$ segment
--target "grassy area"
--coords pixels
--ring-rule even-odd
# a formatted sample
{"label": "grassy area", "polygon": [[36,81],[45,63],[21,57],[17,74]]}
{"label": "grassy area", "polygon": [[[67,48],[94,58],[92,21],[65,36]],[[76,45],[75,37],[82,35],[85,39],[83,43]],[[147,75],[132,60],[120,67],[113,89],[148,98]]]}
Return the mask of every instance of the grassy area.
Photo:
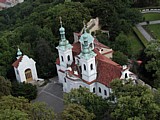
{"label": "grassy area", "polygon": [[145,13],[146,14],[143,14],[144,19],[145,17],[145,21],[151,21],[156,20],[160,20],[160,13]]}
{"label": "grassy area", "polygon": [[133,30],[134,32],[137,36],[141,42],[144,46],[145,48],[147,46],[148,42],[138,29],[135,27],[133,27]]}
{"label": "grassy area", "polygon": [[149,31],[155,39],[159,39],[160,41],[160,24],[153,24],[151,25],[147,25],[146,27],[148,31],[149,29]]}
{"label": "grassy area", "polygon": [[142,44],[138,38],[134,33],[133,31],[131,32],[127,35],[128,37],[131,41],[131,47],[133,52],[133,56],[138,57],[140,53],[144,48],[143,44]]}

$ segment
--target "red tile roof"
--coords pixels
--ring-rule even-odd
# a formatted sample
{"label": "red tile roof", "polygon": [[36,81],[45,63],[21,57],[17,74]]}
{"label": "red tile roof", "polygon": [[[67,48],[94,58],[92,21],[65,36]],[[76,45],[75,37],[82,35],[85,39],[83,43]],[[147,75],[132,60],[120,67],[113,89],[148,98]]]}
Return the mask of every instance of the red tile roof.
{"label": "red tile roof", "polygon": [[0,0],[0,3],[5,3],[7,1],[5,0]]}
{"label": "red tile roof", "polygon": [[12,66],[16,68],[20,65],[19,64],[21,61],[23,57],[22,55],[20,58],[15,61],[12,65]]}
{"label": "red tile roof", "polygon": [[59,58],[57,58],[55,63],[59,65],[60,65],[60,61]]}
{"label": "red tile roof", "polygon": [[104,48],[111,49],[109,47],[101,43],[96,39],[94,39],[94,42],[95,48]]}

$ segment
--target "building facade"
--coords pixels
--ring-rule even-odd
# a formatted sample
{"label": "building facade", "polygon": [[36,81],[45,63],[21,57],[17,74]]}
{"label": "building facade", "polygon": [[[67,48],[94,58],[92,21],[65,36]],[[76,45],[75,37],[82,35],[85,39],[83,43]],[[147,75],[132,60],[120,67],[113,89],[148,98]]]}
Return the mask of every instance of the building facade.
{"label": "building facade", "polygon": [[28,83],[33,81],[37,81],[38,79],[36,67],[36,63],[33,59],[28,57],[27,55],[22,55],[22,53],[18,47],[17,58],[17,59],[12,65],[14,68],[16,78],[18,82],[28,82]]}
{"label": "building facade", "polygon": [[123,67],[111,60],[112,56],[113,50],[99,42],[90,34],[86,32],[86,28],[84,29],[84,33],[82,34],[74,33],[74,38],[75,40],[73,44],[71,45],[65,37],[65,30],[62,26],[62,22],[59,30],[60,32],[61,38],[57,47],[58,52],[59,56],[56,61],[57,72],[58,74],[59,82],[63,84],[63,91],[68,93],[69,92],[73,89],[81,87],[85,87],[89,89],[90,91],[104,98],[106,98],[110,95],[111,91],[110,85],[109,85],[112,80],[118,78],[123,79],[127,79],[131,78],[132,80],[131,72],[125,67]]}

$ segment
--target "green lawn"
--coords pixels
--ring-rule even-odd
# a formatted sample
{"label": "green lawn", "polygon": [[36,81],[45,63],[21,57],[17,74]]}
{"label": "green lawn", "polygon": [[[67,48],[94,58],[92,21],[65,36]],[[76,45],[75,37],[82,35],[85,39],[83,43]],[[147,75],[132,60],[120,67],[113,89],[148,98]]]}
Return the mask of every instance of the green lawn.
{"label": "green lawn", "polygon": [[143,14],[144,19],[145,17],[145,21],[151,21],[156,20],[160,20],[160,13],[145,13],[146,14]]}
{"label": "green lawn", "polygon": [[134,33],[133,31],[131,32],[127,35],[128,37],[131,41],[131,47],[133,52],[133,56],[136,57],[137,57],[141,54],[140,53],[142,49],[143,51],[144,47],[140,41]]}
{"label": "green lawn", "polygon": [[152,24],[154,25],[149,25],[145,26],[147,27],[147,31],[148,29],[149,31],[155,39],[159,39],[160,41],[160,24]]}

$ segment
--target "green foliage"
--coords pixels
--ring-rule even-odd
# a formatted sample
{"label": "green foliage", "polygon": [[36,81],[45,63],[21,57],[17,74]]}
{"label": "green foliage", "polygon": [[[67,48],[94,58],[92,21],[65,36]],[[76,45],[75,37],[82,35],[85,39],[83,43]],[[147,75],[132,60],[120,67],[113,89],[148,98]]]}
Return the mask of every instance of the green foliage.
{"label": "green foliage", "polygon": [[160,49],[159,51],[160,45],[160,40],[156,40],[156,41],[151,42],[153,43],[148,44],[147,49],[146,47],[145,52],[150,59],[145,66],[145,67],[148,71],[154,73],[152,74],[154,78],[154,85],[155,87],[159,87],[160,85],[160,76],[159,72],[160,74],[160,68],[159,70],[160,66],[160,58],[159,60],[160,56]]}
{"label": "green foliage", "polygon": [[32,104],[31,107],[30,111],[31,115],[30,119],[33,120],[54,120],[55,116],[54,113],[52,109],[48,108],[47,107],[45,103],[36,102]]}
{"label": "green foliage", "polygon": [[102,97],[97,96],[96,94],[92,93],[86,88],[80,87],[82,88],[76,89],[71,90],[71,92],[64,95],[64,100],[65,98],[66,104],[68,104],[72,103],[79,104],[85,106],[85,107],[87,111],[95,114],[96,115],[96,119],[102,119],[104,114],[108,108],[108,102],[107,100],[102,98]]}
{"label": "green foliage", "polygon": [[133,27],[133,30],[142,43],[145,47],[147,46],[148,42],[138,29],[135,27]]}
{"label": "green foliage", "polygon": [[62,116],[63,120],[94,120],[92,119],[96,116],[92,113],[89,113],[86,109],[85,111],[85,107],[78,104],[68,104],[65,108],[62,114]]}
{"label": "green foliage", "polygon": [[115,40],[114,47],[115,50],[118,50],[126,55],[131,55],[132,54],[131,47],[131,42],[128,38],[124,33],[120,33],[116,38]]}
{"label": "green foliage", "polygon": [[112,90],[113,88],[113,93],[116,97],[117,98],[117,102],[116,102],[112,112],[111,114],[114,119],[123,120],[131,120],[135,119],[144,120],[148,119],[157,120],[160,113],[160,106],[155,102],[154,97],[152,91],[145,86],[143,86],[139,84],[135,84],[131,81],[125,84],[122,84],[122,80],[114,80],[111,84]]}
{"label": "green foliage", "polygon": [[12,89],[11,94],[16,97],[20,96],[24,97],[30,101],[31,100],[35,99],[37,95],[37,87],[29,83],[23,83],[13,82],[12,85]]}
{"label": "green foliage", "polygon": [[119,51],[117,51],[113,53],[113,59],[112,60],[121,65],[126,65],[128,62],[128,57],[121,52]]}
{"label": "green foliage", "polygon": [[146,13],[142,15],[144,16],[142,17],[146,20],[144,21],[149,21],[160,20],[160,14],[158,13]]}
{"label": "green foliage", "polygon": [[30,120],[28,118],[28,114],[25,113],[19,110],[15,109],[7,109],[3,110],[0,110],[1,114],[0,112],[0,119],[3,120]]}
{"label": "green foliage", "polygon": [[9,95],[10,95],[11,89],[11,82],[8,80],[1,76],[0,77],[0,99],[2,96]]}
{"label": "green foliage", "polygon": [[41,120],[45,120],[43,119],[50,120],[54,120],[54,115],[53,111],[49,108],[46,107],[46,104],[42,103],[29,103],[28,100],[23,97],[4,96],[0,99],[0,119],[5,120],[7,119],[8,120],[38,120],[36,119]]}

